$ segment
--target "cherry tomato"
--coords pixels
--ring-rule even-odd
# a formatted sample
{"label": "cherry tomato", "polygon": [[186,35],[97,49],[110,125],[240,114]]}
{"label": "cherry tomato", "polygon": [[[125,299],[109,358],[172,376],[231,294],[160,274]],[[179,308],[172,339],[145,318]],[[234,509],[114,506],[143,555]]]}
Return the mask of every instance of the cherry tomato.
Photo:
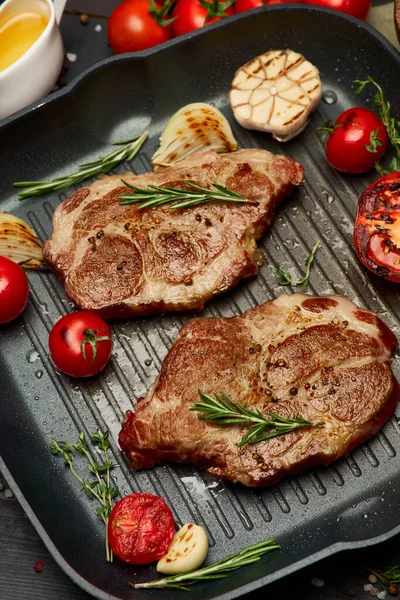
{"label": "cherry tomato", "polygon": [[[164,42],[171,38],[171,27],[165,20],[162,14],[153,12],[149,0],[125,0],[115,8],[111,14],[108,21],[108,39],[114,53],[120,53],[140,51],[154,46]],[[155,0],[156,7],[161,11],[161,4]]]}
{"label": "cherry tomato", "polygon": [[268,5],[280,4],[285,3],[303,3],[303,0],[266,0],[265,4]]}
{"label": "cherry tomato", "polygon": [[64,316],[56,323],[50,333],[49,342],[50,355],[55,365],[63,372],[74,377],[88,377],[96,374],[103,369],[109,360],[112,348],[111,331],[106,322],[95,314],[88,311],[79,311]]}
{"label": "cherry tomato", "polygon": [[305,0],[236,0],[235,5],[235,12],[238,13],[253,9],[259,7],[269,5],[287,3],[303,3]]}
{"label": "cherry tomato", "polygon": [[267,0],[236,0],[234,6],[235,13],[239,13],[256,8],[263,6],[267,4]]}
{"label": "cherry tomato", "polygon": [[108,537],[109,543],[115,555],[125,562],[132,564],[146,564],[159,559],[166,553],[174,535],[174,524],[172,512],[165,502],[161,497],[147,493],[135,493],[124,497],[116,503],[111,512],[108,525]]}
{"label": "cherry tomato", "polygon": [[26,275],[22,268],[15,262],[5,257],[0,256],[0,324],[6,323],[18,317],[24,310],[27,304],[29,295],[29,287]]}
{"label": "cherry tomato", "polygon": [[371,184],[360,196],[357,209],[354,232],[354,244],[357,255],[363,264],[374,273],[388,280],[400,282],[400,171],[382,177]]}
{"label": "cherry tomato", "polygon": [[373,0],[303,0],[307,4],[312,4],[326,7],[340,11],[349,14],[362,20],[365,20],[367,17]]}
{"label": "cherry tomato", "polygon": [[381,158],[385,152],[388,144],[388,135],[382,122],[375,113],[365,108],[356,107],[345,111],[338,118],[334,126],[326,125],[331,132],[325,148],[327,160],[338,171],[355,174],[368,172]]}
{"label": "cherry tomato", "polygon": [[232,2],[228,7],[229,0],[222,1],[216,0],[205,0],[210,8],[206,8],[197,0],[178,0],[171,17],[175,18],[172,24],[172,28],[173,36],[176,37],[201,28],[204,26],[222,19],[233,14]]}

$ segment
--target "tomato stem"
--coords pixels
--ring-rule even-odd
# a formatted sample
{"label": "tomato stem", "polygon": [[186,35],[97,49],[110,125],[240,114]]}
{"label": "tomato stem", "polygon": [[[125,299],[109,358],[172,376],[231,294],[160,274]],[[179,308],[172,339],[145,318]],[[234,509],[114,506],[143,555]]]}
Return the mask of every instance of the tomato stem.
{"label": "tomato stem", "polygon": [[173,6],[176,0],[166,0],[160,9],[158,8],[154,0],[148,0],[151,7],[148,12],[152,16],[156,23],[162,26],[162,27],[166,27],[172,23],[177,17],[173,17],[168,19],[165,18],[166,16]]}
{"label": "tomato stem", "polygon": [[97,336],[97,333],[102,329],[94,329],[86,328],[83,332],[83,339],[80,345],[81,352],[83,357],[86,362],[90,362],[89,361],[86,354],[86,344],[90,345],[92,349],[92,357],[91,366],[93,366],[97,353],[97,346],[98,342],[103,341],[111,341],[111,337],[107,336]]}
{"label": "tomato stem", "polygon": [[225,12],[227,8],[229,8],[234,2],[234,0],[227,0],[223,1],[217,0],[213,0],[209,1],[205,0],[198,0],[201,5],[207,10],[207,16],[204,23],[207,23],[211,18],[217,17],[224,18],[228,16]]}
{"label": "tomato stem", "polygon": [[316,132],[323,132],[323,140],[325,143],[328,137],[330,137],[326,134],[331,134],[337,129],[345,125],[352,125],[357,124],[356,122],[352,121],[345,121],[337,123],[331,120],[326,120],[324,124],[316,129]]}

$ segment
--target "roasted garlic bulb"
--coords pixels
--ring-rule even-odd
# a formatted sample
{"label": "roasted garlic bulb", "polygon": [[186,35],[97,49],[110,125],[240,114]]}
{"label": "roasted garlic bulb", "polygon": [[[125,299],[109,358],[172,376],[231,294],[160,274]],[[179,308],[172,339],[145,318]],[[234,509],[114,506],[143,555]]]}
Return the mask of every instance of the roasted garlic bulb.
{"label": "roasted garlic bulb", "polygon": [[274,50],[258,56],[238,70],[235,75],[229,95],[230,103],[236,119],[243,127],[272,133],[273,137],[279,141],[288,141],[303,131],[308,122],[308,116],[320,101],[322,94],[322,88],[318,69],[300,54],[291,50]]}
{"label": "roasted garlic bulb", "polygon": [[194,152],[205,150],[212,150],[219,153],[224,153],[237,150],[238,146],[233,136],[230,125],[225,117],[217,108],[205,103],[192,103],[181,108],[170,119],[160,137],[160,146],[151,159],[155,170],[163,167],[172,166]]}
{"label": "roasted garlic bulb", "polygon": [[44,263],[41,245],[38,237],[25,221],[15,216],[8,213],[0,213],[0,256],[4,256],[19,264],[24,268],[29,269],[39,269]]}

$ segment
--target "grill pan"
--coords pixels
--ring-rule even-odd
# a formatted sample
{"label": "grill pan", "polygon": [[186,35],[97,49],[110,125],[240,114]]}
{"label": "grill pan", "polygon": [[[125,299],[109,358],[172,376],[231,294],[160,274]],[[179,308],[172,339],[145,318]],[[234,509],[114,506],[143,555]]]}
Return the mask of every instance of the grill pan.
{"label": "grill pan", "polygon": [[[111,143],[149,129],[151,137],[134,163],[121,165],[117,172],[133,169],[137,174],[151,169],[150,160],[167,119],[182,105],[196,101],[212,102],[227,116],[240,147],[260,147],[292,156],[304,166],[307,180],[296,195],[285,201],[260,245],[268,258],[256,277],[207,304],[203,316],[233,316],[290,290],[277,285],[275,268],[290,269],[297,278],[304,270],[304,262],[317,240],[321,243],[311,275],[308,293],[346,295],[353,301],[376,312],[395,333],[399,333],[398,287],[367,272],[358,261],[352,246],[352,229],[358,195],[376,176],[344,176],[333,171],[325,160],[322,142],[314,129],[327,119],[335,119],[343,109],[359,104],[372,107],[373,95],[354,98],[354,79],[372,75],[382,86],[396,116],[400,114],[398,96],[399,54],[382,36],[365,23],[329,9],[285,5],[258,9],[229,19],[149,51],[107,59],[95,65],[64,90],[2,122],[0,132],[1,209],[25,218],[44,241],[50,235],[52,211],[73,189],[19,202],[11,185],[16,180],[49,179],[76,170],[77,165],[107,153]],[[334,464],[288,478],[270,489],[254,490],[212,478],[188,465],[166,465],[134,473],[118,448],[117,437],[124,413],[154,380],[180,328],[193,315],[189,313],[153,316],[112,323],[115,342],[112,360],[101,375],[89,380],[75,380],[56,371],[48,357],[47,334],[59,317],[73,309],[54,273],[29,273],[31,299],[22,317],[0,329],[0,438],[1,470],[55,559],[77,584],[98,599],[112,600],[164,598],[174,600],[183,592],[167,590],[131,590],[127,580],[145,581],[156,577],[154,566],[129,567],[116,559],[112,565],[104,563],[104,526],[94,514],[95,505],[79,491],[79,485],[60,458],[51,456],[48,447],[51,437],[73,441],[81,431],[110,428],[113,457],[119,466],[114,477],[122,495],[139,490],[162,495],[172,509],[177,525],[190,521],[205,525],[210,539],[209,563],[256,542],[275,536],[282,548],[224,579],[197,584],[194,590],[199,600],[236,598],[340,550],[365,546],[384,540],[400,530],[398,505],[400,430],[397,416],[393,416],[377,436]],[[319,68],[325,94],[304,133],[286,144],[278,144],[269,135],[243,130],[235,123],[226,97],[235,70],[255,56],[270,49],[289,47],[302,53]],[[397,356],[392,366],[399,377]]]}

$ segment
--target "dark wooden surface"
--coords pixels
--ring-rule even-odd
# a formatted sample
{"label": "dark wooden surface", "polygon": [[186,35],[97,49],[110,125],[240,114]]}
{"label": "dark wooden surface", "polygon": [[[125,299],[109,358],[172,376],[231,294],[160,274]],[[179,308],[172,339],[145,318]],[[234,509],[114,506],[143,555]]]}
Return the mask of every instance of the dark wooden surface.
{"label": "dark wooden surface", "polygon": [[[0,494],[0,600],[88,600],[92,597],[80,589],[57,565],[9,489],[6,481],[2,479]],[[374,566],[400,564],[400,538],[397,536],[379,545],[365,549],[337,554],[256,592],[246,596],[247,600],[252,600],[256,593],[266,595],[270,598],[305,600],[328,600],[350,598],[349,589],[353,587],[359,600],[365,600],[373,596],[363,588],[368,582],[368,571],[366,566]],[[61,29],[66,50],[74,59],[62,75],[61,85],[69,82],[85,69],[101,59],[113,55],[107,44],[107,16],[119,0],[69,0],[61,24]],[[376,0],[368,21],[380,31],[399,49],[393,18],[393,3],[385,0]],[[86,25],[81,24],[75,11],[93,14]],[[43,570],[39,573],[35,572],[34,567],[37,561],[43,562]]]}

